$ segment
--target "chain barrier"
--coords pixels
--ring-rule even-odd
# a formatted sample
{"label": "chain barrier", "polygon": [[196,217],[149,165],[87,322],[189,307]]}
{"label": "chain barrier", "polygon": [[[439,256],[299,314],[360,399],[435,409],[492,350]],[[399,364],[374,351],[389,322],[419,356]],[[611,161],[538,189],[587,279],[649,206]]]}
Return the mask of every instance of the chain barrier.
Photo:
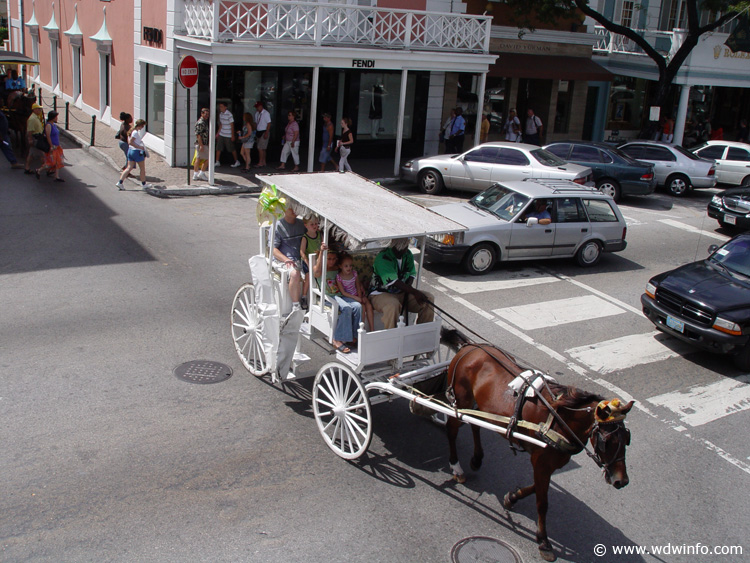
{"label": "chain barrier", "polygon": [[[96,116],[92,115],[90,120],[84,120],[75,115],[75,111],[71,111],[70,102],[65,101],[64,129],[71,132],[71,121],[86,126],[90,126],[90,146],[95,146],[96,138]],[[45,116],[49,110],[58,111],[57,106],[57,96],[53,94],[53,102],[51,108],[48,104],[45,108],[45,103],[41,88],[36,93],[39,105],[42,106]],[[76,127],[75,124],[72,130],[85,135],[87,131],[88,127]],[[97,146],[104,148],[114,148],[114,144],[101,143]]]}

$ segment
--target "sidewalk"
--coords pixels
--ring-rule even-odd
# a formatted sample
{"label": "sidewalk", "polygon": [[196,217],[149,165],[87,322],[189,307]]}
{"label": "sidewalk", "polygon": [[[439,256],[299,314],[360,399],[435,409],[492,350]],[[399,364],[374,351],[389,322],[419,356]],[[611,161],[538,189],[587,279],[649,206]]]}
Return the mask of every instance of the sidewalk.
{"label": "sidewalk", "polygon": [[[209,186],[207,181],[192,180],[192,168],[190,172],[190,185],[188,185],[188,173],[185,167],[171,167],[161,156],[151,151],[151,155],[146,162],[147,182],[154,186],[145,191],[157,197],[258,193],[261,188],[255,174],[268,174],[277,172],[275,163],[271,166],[245,173],[239,168],[232,168],[226,164],[215,169],[214,186]],[[64,102],[58,100],[58,125],[62,134],[98,158],[110,164],[113,168],[112,181],[113,186],[125,161],[124,155],[115,137],[117,131],[97,120],[94,129],[94,145],[91,144],[91,131],[92,117],[70,104],[69,108],[68,129],[65,128],[66,111]],[[355,173],[386,185],[399,180],[392,175],[393,160],[354,160]],[[51,93],[44,91],[43,100],[44,114],[53,109],[53,98]],[[137,166],[129,180],[140,189]]]}

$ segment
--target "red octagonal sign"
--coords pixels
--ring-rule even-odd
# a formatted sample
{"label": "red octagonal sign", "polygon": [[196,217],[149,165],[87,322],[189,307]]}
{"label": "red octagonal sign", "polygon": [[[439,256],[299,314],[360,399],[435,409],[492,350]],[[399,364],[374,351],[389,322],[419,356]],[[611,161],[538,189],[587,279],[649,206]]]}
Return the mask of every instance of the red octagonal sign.
{"label": "red octagonal sign", "polygon": [[192,88],[197,83],[198,75],[198,65],[196,59],[192,56],[184,56],[180,62],[178,68],[178,78],[181,84],[185,88]]}

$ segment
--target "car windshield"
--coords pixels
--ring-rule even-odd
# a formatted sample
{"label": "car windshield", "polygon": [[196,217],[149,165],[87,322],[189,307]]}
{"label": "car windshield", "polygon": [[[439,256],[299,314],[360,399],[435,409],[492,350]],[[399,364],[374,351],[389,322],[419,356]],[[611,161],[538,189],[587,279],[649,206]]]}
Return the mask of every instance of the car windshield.
{"label": "car windshield", "polygon": [[733,239],[717,250],[709,257],[709,261],[720,264],[732,272],[740,274],[744,276],[750,277],[750,236]]}
{"label": "car windshield", "polygon": [[481,209],[487,210],[503,220],[510,221],[517,213],[521,211],[529,201],[528,197],[501,185],[496,185],[472,198],[469,203]]}
{"label": "car windshield", "polygon": [[568,163],[554,154],[544,149],[535,149],[530,151],[530,154],[539,162],[545,166],[554,167],[563,166]]}
{"label": "car windshield", "polygon": [[680,153],[688,158],[692,160],[700,160],[702,159],[695,154],[685,149],[681,146],[677,145],[672,145],[672,149]]}

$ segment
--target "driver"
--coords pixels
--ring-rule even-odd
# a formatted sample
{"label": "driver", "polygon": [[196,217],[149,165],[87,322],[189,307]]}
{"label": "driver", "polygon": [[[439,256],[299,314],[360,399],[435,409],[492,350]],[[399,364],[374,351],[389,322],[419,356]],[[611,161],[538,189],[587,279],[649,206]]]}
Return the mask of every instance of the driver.
{"label": "driver", "polygon": [[395,328],[406,298],[406,307],[409,312],[417,313],[417,324],[431,322],[434,317],[434,310],[430,303],[434,301],[434,296],[427,292],[423,292],[411,286],[416,278],[416,271],[413,254],[409,249],[409,242],[407,238],[393,239],[391,246],[381,251],[374,260],[371,287],[370,300],[374,309],[382,313],[382,318],[385,329]]}
{"label": "driver", "polygon": [[529,218],[533,217],[538,218],[539,225],[547,225],[551,223],[551,216],[547,208],[547,201],[542,199],[538,199],[534,201],[534,211],[527,212],[522,220],[525,221]]}

